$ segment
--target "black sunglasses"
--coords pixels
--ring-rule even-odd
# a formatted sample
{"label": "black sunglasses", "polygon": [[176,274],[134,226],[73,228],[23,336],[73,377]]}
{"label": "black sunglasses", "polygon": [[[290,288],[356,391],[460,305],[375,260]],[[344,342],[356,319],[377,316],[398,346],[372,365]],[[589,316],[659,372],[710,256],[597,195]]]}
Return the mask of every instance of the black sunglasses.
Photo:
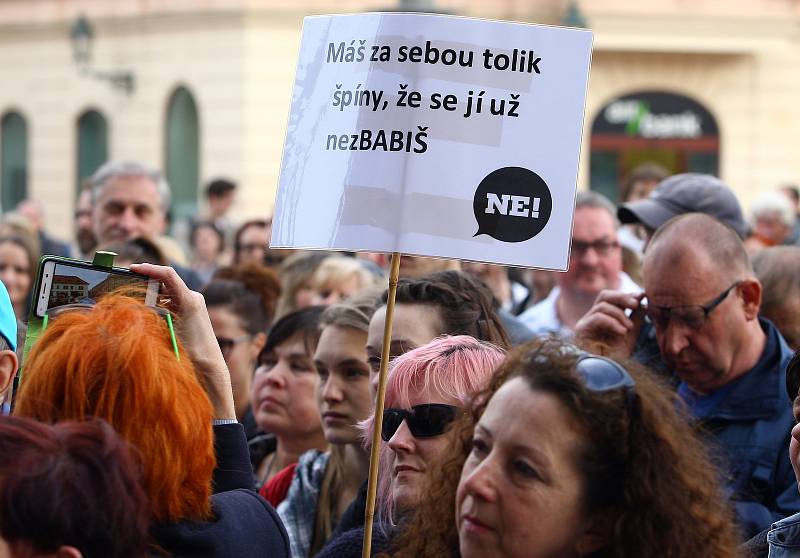
{"label": "black sunglasses", "polygon": [[412,435],[417,438],[425,438],[438,436],[444,433],[457,416],[459,408],[451,405],[432,403],[413,406],[410,410],[392,408],[384,410],[381,437],[386,443],[390,440],[405,420]]}

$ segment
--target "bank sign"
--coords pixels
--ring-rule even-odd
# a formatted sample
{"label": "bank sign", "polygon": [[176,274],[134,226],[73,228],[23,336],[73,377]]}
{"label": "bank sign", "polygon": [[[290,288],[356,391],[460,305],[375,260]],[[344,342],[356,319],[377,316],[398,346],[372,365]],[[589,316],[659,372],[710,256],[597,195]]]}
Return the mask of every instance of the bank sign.
{"label": "bank sign", "polygon": [[642,92],[621,97],[608,104],[599,116],[593,128],[593,133],[600,133],[652,139],[696,139],[706,136],[718,136],[718,130],[713,116],[700,104],[690,98],[679,95],[657,92]]}

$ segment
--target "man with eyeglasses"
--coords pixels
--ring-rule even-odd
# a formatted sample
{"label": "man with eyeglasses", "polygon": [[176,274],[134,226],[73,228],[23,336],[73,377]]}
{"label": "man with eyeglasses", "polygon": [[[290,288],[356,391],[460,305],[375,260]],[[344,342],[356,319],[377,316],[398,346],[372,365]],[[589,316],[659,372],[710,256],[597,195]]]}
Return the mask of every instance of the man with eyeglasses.
{"label": "man with eyeglasses", "polygon": [[739,236],[732,229],[706,214],[692,213],[673,218],[655,232],[644,255],[645,294],[634,296],[612,291],[602,291],[591,311],[582,319],[575,330],[580,341],[589,348],[602,344],[615,357],[632,355],[647,364],[653,353],[648,355],[649,333],[653,331],[658,350],[656,355],[663,368],[674,374],[678,393],[689,414],[706,435],[712,451],[724,468],[727,485],[744,535],[751,536],[781,518],[800,511],[800,499],[788,452],[790,432],[794,422],[790,400],[786,395],[784,370],[793,353],[775,327],[759,316],[761,290]]}
{"label": "man with eyeglasses", "polygon": [[616,217],[616,209],[610,201],[600,194],[590,191],[584,191],[577,194],[569,267],[568,272],[556,274],[556,285],[546,298],[521,314],[519,318],[535,335],[554,334],[570,339],[578,320],[590,310],[598,294],[605,289],[617,290],[628,293],[637,293],[641,290],[622,269],[622,249],[618,240],[617,231],[619,224]]}

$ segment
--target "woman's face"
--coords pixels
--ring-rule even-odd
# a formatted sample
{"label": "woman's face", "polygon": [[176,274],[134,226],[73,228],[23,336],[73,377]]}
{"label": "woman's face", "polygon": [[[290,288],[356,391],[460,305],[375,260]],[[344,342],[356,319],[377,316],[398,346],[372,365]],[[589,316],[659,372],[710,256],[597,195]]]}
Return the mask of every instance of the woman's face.
{"label": "woman's face", "polygon": [[323,431],[328,442],[334,444],[360,443],[360,432],[357,427],[357,423],[369,417],[372,409],[372,398],[370,388],[370,375],[365,346],[367,334],[352,327],[342,327],[329,325],[323,329],[315,354],[314,360],[319,377],[317,399],[322,418]]}
{"label": "woman's face", "polygon": [[[428,471],[438,464],[442,456],[446,455],[448,447],[453,444],[456,431],[452,426],[442,435],[432,437],[418,438],[414,437],[404,420],[387,444],[390,450],[391,497],[395,509],[407,509],[416,505],[420,502]],[[409,409],[414,406],[429,403],[440,403],[461,407],[461,402],[441,395],[437,390],[427,393],[410,393]]]}
{"label": "woman's face", "polygon": [[319,381],[311,356],[308,352],[301,333],[297,333],[270,351],[262,352],[259,359],[259,365],[256,369],[253,386],[252,403],[256,421],[261,429],[281,437],[313,435],[321,431],[320,415],[316,399],[316,391]]}
{"label": "woman's face", "polygon": [[481,558],[501,555],[510,558],[576,557],[597,549],[597,539],[588,534],[589,525],[582,504],[582,479],[576,467],[583,436],[574,430],[569,412],[553,395],[531,390],[522,378],[516,378],[504,384],[491,399],[474,432],[473,447],[464,465],[457,492],[456,512],[461,558]]}
{"label": "woman's face", "polygon": [[236,401],[236,408],[240,408],[240,398],[249,398],[253,374],[256,364],[257,357],[264,343],[264,335],[250,335],[244,327],[241,319],[227,306],[209,306],[208,312],[215,335],[218,341],[230,373],[233,391]]}
{"label": "woman's face", "polygon": [[317,295],[316,291],[311,283],[311,279],[310,278],[298,286],[293,297],[293,309],[302,309],[314,305],[314,301]]}
{"label": "woman's face", "polygon": [[197,259],[203,262],[213,262],[221,252],[223,247],[220,238],[214,230],[206,225],[197,229],[195,233],[193,250]]}
{"label": "woman's face", "polygon": [[29,262],[26,251],[20,246],[12,242],[5,242],[0,245],[0,279],[6,287],[13,305],[18,306],[25,304],[31,287],[31,283]]}

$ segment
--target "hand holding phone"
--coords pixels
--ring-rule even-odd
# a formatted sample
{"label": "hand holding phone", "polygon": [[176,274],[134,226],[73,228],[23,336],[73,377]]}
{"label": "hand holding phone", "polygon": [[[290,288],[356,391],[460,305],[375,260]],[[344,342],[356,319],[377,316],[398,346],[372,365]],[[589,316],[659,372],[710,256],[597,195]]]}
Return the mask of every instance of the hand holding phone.
{"label": "hand holding phone", "polygon": [[130,269],[164,285],[164,295],[170,299],[165,305],[176,317],[176,330],[200,377],[214,408],[215,419],[236,419],[235,408],[229,371],[214,333],[203,295],[189,289],[173,268],[149,264],[133,264]]}
{"label": "hand holding phone", "polygon": [[155,307],[160,284],[158,281],[122,268],[98,266],[88,262],[70,259],[45,257],[39,268],[38,287],[35,300],[35,316],[42,318],[56,309],[72,305],[88,305],[96,303],[102,296],[120,289],[125,289],[135,296],[141,296],[144,303]]}

